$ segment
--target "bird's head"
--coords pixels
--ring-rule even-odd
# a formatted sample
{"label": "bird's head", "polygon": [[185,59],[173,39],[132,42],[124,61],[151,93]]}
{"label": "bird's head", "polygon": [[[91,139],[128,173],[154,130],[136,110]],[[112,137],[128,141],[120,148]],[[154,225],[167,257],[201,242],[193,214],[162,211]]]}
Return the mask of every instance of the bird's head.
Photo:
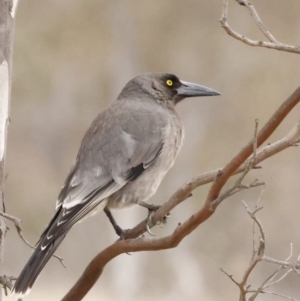
{"label": "bird's head", "polygon": [[144,94],[145,92],[153,96],[160,101],[165,101],[170,102],[174,105],[185,98],[189,97],[193,97],[210,96],[220,95],[220,93],[214,90],[204,86],[180,80],[178,77],[172,74],[164,73],[148,73],[137,76],[130,81],[128,83],[121,94],[128,94],[135,93],[137,94],[142,93]]}

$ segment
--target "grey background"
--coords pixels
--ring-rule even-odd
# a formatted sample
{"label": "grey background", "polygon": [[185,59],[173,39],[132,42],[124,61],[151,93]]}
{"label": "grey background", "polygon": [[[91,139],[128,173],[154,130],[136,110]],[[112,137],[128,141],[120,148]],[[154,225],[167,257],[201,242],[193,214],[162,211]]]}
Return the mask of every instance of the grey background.
{"label": "grey background", "polygon": [[[55,0],[49,2],[33,0],[22,0],[19,4],[16,19],[11,116],[9,131],[7,160],[6,204],[7,212],[22,219],[25,235],[32,243],[36,242],[53,214],[56,198],[74,160],[82,137],[95,115],[116,98],[123,85],[136,74],[156,71],[174,73],[184,80],[206,85],[221,92],[222,97],[189,99],[179,104],[177,108],[186,128],[185,144],[174,166],[165,179],[152,201],[160,204],[169,198],[178,186],[196,174],[223,166],[253,135],[255,118],[259,118],[261,127],[282,102],[299,84],[299,55],[247,46],[229,37],[220,26],[222,1],[170,0],[135,1]],[[84,300],[97,300],[238,300],[238,289],[219,270],[220,265],[239,280],[251,258],[252,224],[241,203],[243,199],[253,206],[261,193],[261,187],[240,193],[223,203],[212,217],[182,242],[178,248],[166,251],[122,255],[107,266],[102,277]],[[288,257],[290,242],[294,243],[295,257],[300,251],[299,218],[299,174],[300,158],[299,149],[291,148],[261,164],[263,169],[251,172],[248,181],[258,178],[268,183],[262,197],[264,209],[259,215],[267,235],[267,255],[281,259]],[[101,213],[73,228],[57,252],[65,260],[67,270],[55,259],[50,260],[27,300],[59,300],[77,279],[87,264],[97,253],[115,240],[116,236],[105,215]],[[299,30],[300,22],[299,16],[300,4],[298,0],[253,1],[266,24],[280,41],[291,44],[300,44]],[[11,223],[7,236],[5,256],[5,274],[17,276],[32,252],[18,237]],[[159,236],[168,234],[182,221],[198,209],[204,201],[209,184],[195,191],[194,196],[174,210],[167,226],[163,229],[156,227],[153,231]],[[263,38],[244,8],[231,1],[229,22],[238,31],[251,38]],[[123,228],[133,226],[145,217],[146,211],[137,207],[115,213]],[[267,142],[273,142],[285,135],[297,120],[300,110],[298,106],[288,117]],[[274,290],[296,297],[300,296],[299,279],[292,275]],[[251,279],[255,287],[275,268],[270,265],[261,265]],[[274,297],[263,296],[258,300],[273,300]]]}

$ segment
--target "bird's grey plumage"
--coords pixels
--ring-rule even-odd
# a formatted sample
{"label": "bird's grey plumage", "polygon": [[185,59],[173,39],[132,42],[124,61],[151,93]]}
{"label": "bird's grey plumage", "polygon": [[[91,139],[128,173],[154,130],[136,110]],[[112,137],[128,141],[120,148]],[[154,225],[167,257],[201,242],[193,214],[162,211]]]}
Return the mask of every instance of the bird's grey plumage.
{"label": "bird's grey plumage", "polygon": [[200,91],[206,95],[217,95],[218,93],[208,88],[197,85],[190,89],[190,83],[180,82],[176,76],[169,74],[144,74],[134,78],[126,85],[115,102],[114,102],[97,116],[84,137],[75,162],[59,195],[54,216],[38,242],[36,250],[20,275],[14,287],[14,292],[24,294],[31,288],[39,274],[47,262],[72,226],[101,203],[108,208],[121,207],[132,204],[147,201],[155,192],[166,173],[173,164],[182,144],[184,133],[182,123],[174,108],[175,104],[185,97],[200,95]]}

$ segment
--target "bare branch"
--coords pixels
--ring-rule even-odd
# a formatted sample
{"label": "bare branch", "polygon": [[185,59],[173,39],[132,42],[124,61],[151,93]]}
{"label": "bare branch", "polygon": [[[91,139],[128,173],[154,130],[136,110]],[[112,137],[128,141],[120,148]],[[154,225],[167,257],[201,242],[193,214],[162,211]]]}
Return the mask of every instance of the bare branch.
{"label": "bare branch", "polygon": [[238,0],[239,4],[241,4],[245,6],[249,11],[255,22],[264,35],[272,42],[280,44],[270,32],[264,24],[260,18],[256,10],[252,4],[247,0]]}
{"label": "bare branch", "polygon": [[13,216],[6,213],[0,211],[0,216],[1,216],[13,222],[21,239],[23,240],[26,245],[33,249],[35,249],[35,247],[29,243],[23,235],[22,230],[21,224],[21,220]]}
{"label": "bare branch", "polygon": [[280,265],[284,267],[293,267],[299,269],[300,267],[300,262],[296,261],[298,262],[290,262],[287,260],[283,261],[275,259],[274,259],[266,256],[265,255],[262,259],[267,262]]}
{"label": "bare branch", "polygon": [[[247,159],[252,153],[253,149],[253,138],[224,168],[221,175],[217,177],[212,185],[206,200],[205,206],[210,206],[210,210],[214,210],[216,205],[218,205],[213,202],[217,199],[222,188],[229,178]],[[257,146],[260,147],[270,136],[294,106],[299,102],[300,92],[300,88],[298,88],[280,107],[273,115],[269,120],[265,126],[259,131],[257,138]]]}
{"label": "bare branch", "polygon": [[240,285],[233,277],[232,275],[228,273],[221,267],[220,269],[223,273],[229,277],[229,279],[233,280],[231,281],[234,282],[239,288]]}
{"label": "bare branch", "polygon": [[[271,282],[267,281],[266,284],[263,285],[263,289],[267,288],[268,287],[273,286],[277,284],[283,280],[289,273],[293,271],[293,269],[290,269],[279,278],[275,281]],[[278,272],[275,273],[278,274]]]}
{"label": "bare branch", "polygon": [[[271,294],[292,300],[296,300],[291,297],[279,294],[274,293],[266,290],[266,289],[279,283],[283,280],[293,271],[299,267],[299,263],[293,263],[289,261],[292,256],[293,249],[291,244],[291,250],[289,255],[285,261],[276,260],[265,256],[265,246],[266,238],[264,230],[262,225],[256,216],[256,213],[263,207],[257,207],[252,211],[244,201],[243,203],[247,211],[247,212],[258,228],[261,236],[258,251],[253,248],[253,252],[251,261],[245,272],[241,282],[236,281],[233,276],[221,269],[240,289],[240,301],[254,301],[259,294]],[[271,275],[267,277],[259,287],[254,289],[247,283],[250,275],[253,271],[257,264],[262,261],[269,262],[278,265],[280,265]],[[289,268],[286,272],[275,280],[281,270],[286,269],[288,266]],[[251,297],[247,300],[246,294],[252,293]],[[254,239],[255,233],[253,230],[253,241]]]}
{"label": "bare branch", "polygon": [[[256,214],[260,209],[261,211],[262,207],[258,208],[257,208],[253,211],[251,211],[248,205],[243,201],[242,202],[245,207],[247,211],[247,212],[251,218],[258,227],[260,232],[261,237],[261,241],[262,239],[263,243],[265,243],[266,237],[261,223],[256,216]],[[257,252],[260,253],[260,247]]]}
{"label": "bare branch", "polygon": [[[249,291],[247,289],[247,282],[249,277],[251,273],[259,262],[261,261],[264,255],[265,249],[265,234],[262,226],[260,222],[255,215],[261,208],[257,208],[253,211],[251,211],[251,210],[247,204],[243,201],[242,201],[247,211],[247,212],[256,225],[258,226],[261,236],[259,240],[259,245],[257,250],[253,251],[252,258],[249,266],[246,270],[242,279],[242,280],[239,285],[240,291],[240,300],[246,300],[246,295]],[[255,299],[254,294],[251,298]],[[256,291],[260,291],[260,289]]]}
{"label": "bare branch", "polygon": [[255,122],[255,129],[253,141],[253,153],[252,157],[248,161],[244,170],[241,175],[232,187],[231,187],[226,191],[219,196],[214,202],[216,206],[220,204],[223,200],[236,193],[239,192],[244,189],[248,189],[254,187],[260,186],[266,184],[264,182],[260,182],[256,180],[249,185],[243,184],[242,183],[243,180],[253,166],[256,158],[257,148],[257,139],[258,123],[258,119],[256,119]]}
{"label": "bare branch", "polygon": [[5,291],[5,295],[7,296],[8,295],[7,292],[7,287],[10,291],[11,290],[13,286],[12,281],[17,279],[15,278],[17,277],[9,277],[5,275],[1,276],[0,277],[0,282],[3,287]]}
{"label": "bare branch", "polygon": [[[26,245],[33,249],[35,249],[35,246],[31,245],[25,237],[24,238],[23,231],[21,225],[21,220],[13,216],[6,213],[0,211],[0,216],[4,217],[4,218],[9,220],[13,222],[20,237]],[[65,268],[67,268],[66,267],[63,261],[63,258],[54,254],[53,257],[57,258]]]}
{"label": "bare branch", "polygon": [[[297,301],[299,300],[288,296],[277,293],[272,292],[268,291],[261,291],[260,293],[273,295],[276,296],[287,299],[293,301]],[[251,296],[251,298],[249,298],[249,301],[253,301],[254,300]]]}
{"label": "bare branch", "polygon": [[223,0],[223,4],[222,15],[220,22],[225,31],[231,36],[236,39],[248,45],[253,46],[263,47],[293,53],[300,53],[300,47],[298,46],[284,44],[276,40],[274,36],[270,33],[266,26],[264,25],[259,16],[253,5],[247,0],[237,0],[238,3],[244,5],[249,11],[259,28],[268,39],[270,41],[253,40],[242,35],[235,31],[229,26],[228,21],[228,0]]}
{"label": "bare branch", "polygon": [[[256,229],[255,225],[256,225],[255,221],[253,222],[252,237],[253,237],[252,242],[252,255],[251,262],[255,256],[256,252],[257,252],[256,248],[255,233],[255,227]],[[262,207],[258,207],[259,203],[261,202],[261,198],[264,192],[265,188],[265,186],[261,191],[258,198],[256,203],[254,212],[256,213],[258,210],[262,209]]]}

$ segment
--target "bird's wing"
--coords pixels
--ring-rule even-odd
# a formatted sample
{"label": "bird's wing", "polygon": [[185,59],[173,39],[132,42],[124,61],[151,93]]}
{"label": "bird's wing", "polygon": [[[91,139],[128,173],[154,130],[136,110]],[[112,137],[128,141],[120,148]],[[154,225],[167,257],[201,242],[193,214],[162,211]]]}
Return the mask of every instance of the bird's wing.
{"label": "bird's wing", "polygon": [[57,204],[57,212],[40,239],[42,249],[58,237],[66,233],[72,226],[93,209],[102,201],[131,181],[135,180],[140,174],[154,162],[162,150],[166,133],[167,120],[165,111],[161,109],[153,110],[153,106],[145,105],[141,108],[138,103],[132,106],[128,102],[120,103],[115,102],[95,119],[84,138],[75,163],[68,176],[59,196]]}
{"label": "bird's wing", "polygon": [[[75,163],[69,174],[58,198],[57,208],[61,205],[66,208],[85,202],[87,197],[96,190],[107,197],[108,191],[112,190],[116,191],[126,184],[133,177],[138,170],[145,169],[151,165],[161,152],[167,133],[167,127],[169,123],[168,115],[165,109],[159,105],[154,105],[150,103],[145,103],[125,101],[117,101],[100,114],[93,122],[86,134],[83,140]],[[101,187],[107,187],[108,183],[111,189],[106,189],[102,191]]]}

